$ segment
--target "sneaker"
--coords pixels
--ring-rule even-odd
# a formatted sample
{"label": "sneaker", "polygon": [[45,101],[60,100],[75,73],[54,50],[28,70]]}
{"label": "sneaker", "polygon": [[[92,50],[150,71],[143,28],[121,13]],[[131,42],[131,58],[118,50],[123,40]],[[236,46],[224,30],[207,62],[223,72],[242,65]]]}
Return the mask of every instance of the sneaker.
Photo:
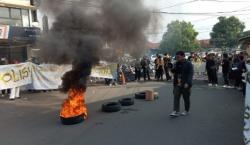
{"label": "sneaker", "polygon": [[209,82],[208,86],[212,86],[211,82],[210,84]]}
{"label": "sneaker", "polygon": [[189,112],[185,111],[180,114],[183,116],[189,115]]}
{"label": "sneaker", "polygon": [[218,87],[218,84],[213,85],[216,87]]}
{"label": "sneaker", "polygon": [[175,111],[173,111],[170,115],[170,117],[176,117],[180,116],[180,113]]}
{"label": "sneaker", "polygon": [[223,88],[228,88],[228,86],[227,85],[223,85]]}

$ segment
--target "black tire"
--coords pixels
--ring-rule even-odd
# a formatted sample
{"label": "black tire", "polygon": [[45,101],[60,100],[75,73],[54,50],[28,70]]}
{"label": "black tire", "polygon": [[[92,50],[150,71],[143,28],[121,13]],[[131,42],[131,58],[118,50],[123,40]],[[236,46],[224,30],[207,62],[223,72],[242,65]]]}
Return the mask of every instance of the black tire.
{"label": "black tire", "polygon": [[79,116],[67,118],[60,117],[61,121],[62,124],[65,125],[72,125],[80,123],[84,121],[85,119],[84,120],[84,115],[79,115]]}
{"label": "black tire", "polygon": [[121,104],[117,102],[109,102],[102,105],[102,111],[105,112],[117,112],[121,110]]}
{"label": "black tire", "polygon": [[140,93],[136,93],[135,96],[136,99],[145,99],[146,95],[146,92],[138,92]]}
{"label": "black tire", "polygon": [[134,99],[132,98],[126,98],[119,100],[119,101],[122,106],[129,106],[134,105]]}

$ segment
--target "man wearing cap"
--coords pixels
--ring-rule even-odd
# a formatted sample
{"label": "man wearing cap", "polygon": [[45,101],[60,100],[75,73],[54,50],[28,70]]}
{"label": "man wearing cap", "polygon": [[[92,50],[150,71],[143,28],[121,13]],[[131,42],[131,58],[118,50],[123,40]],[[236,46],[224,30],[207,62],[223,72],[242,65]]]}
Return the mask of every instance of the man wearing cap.
{"label": "man wearing cap", "polygon": [[[173,83],[174,87],[173,91],[174,95],[174,111],[169,115],[172,117],[177,117],[180,115],[188,115],[190,107],[190,99],[192,83],[193,75],[193,66],[190,62],[185,59],[185,53],[182,51],[178,51],[176,54],[176,62],[174,65],[173,69],[171,70],[174,75],[174,79]],[[184,112],[180,114],[180,102],[181,94],[183,97],[185,106],[185,110]]]}

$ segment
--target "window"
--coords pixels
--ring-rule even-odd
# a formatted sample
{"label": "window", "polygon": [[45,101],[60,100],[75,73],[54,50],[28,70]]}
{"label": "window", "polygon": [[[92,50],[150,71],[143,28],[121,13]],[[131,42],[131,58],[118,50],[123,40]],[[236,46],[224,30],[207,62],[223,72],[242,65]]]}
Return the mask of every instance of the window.
{"label": "window", "polygon": [[30,5],[33,5],[34,7],[35,2],[34,4],[34,0],[30,0]]}
{"label": "window", "polygon": [[[19,27],[23,26],[22,22],[21,9],[10,8],[0,7],[0,24],[6,25],[17,26],[21,26]],[[25,16],[26,15],[28,14],[24,12]],[[26,18],[25,18],[26,20],[28,19]],[[26,24],[27,26],[27,21]]]}
{"label": "window", "polygon": [[0,7],[0,17],[3,18],[9,18],[10,17],[9,12],[9,8]]}
{"label": "window", "polygon": [[18,26],[22,26],[22,20],[8,19],[1,19],[0,17],[0,24],[5,25]]}
{"label": "window", "polygon": [[24,9],[22,9],[22,17],[23,23],[23,27],[29,27],[30,26],[29,17],[29,11]]}
{"label": "window", "polygon": [[37,12],[38,11],[34,10],[32,12],[32,18],[33,22],[38,22],[37,16]]}
{"label": "window", "polygon": [[21,19],[21,10],[19,9],[15,9],[11,8],[11,18],[16,19]]}

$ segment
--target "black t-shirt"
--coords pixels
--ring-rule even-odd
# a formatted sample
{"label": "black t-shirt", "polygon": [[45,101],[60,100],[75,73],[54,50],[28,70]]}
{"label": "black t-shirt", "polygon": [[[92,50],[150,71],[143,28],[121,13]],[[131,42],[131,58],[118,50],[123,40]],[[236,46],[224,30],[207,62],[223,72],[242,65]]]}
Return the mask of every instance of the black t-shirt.
{"label": "black t-shirt", "polygon": [[222,72],[224,73],[228,73],[230,69],[230,63],[228,59],[223,59],[222,62]]}
{"label": "black t-shirt", "polygon": [[189,61],[185,61],[183,62],[176,62],[172,70],[171,70],[174,75],[174,86],[181,86],[179,85],[183,86],[186,83],[190,85],[188,86],[192,86],[193,71],[193,67],[191,63]]}
{"label": "black t-shirt", "polygon": [[209,70],[216,70],[216,62],[213,60],[207,60],[206,65],[206,69]]}

